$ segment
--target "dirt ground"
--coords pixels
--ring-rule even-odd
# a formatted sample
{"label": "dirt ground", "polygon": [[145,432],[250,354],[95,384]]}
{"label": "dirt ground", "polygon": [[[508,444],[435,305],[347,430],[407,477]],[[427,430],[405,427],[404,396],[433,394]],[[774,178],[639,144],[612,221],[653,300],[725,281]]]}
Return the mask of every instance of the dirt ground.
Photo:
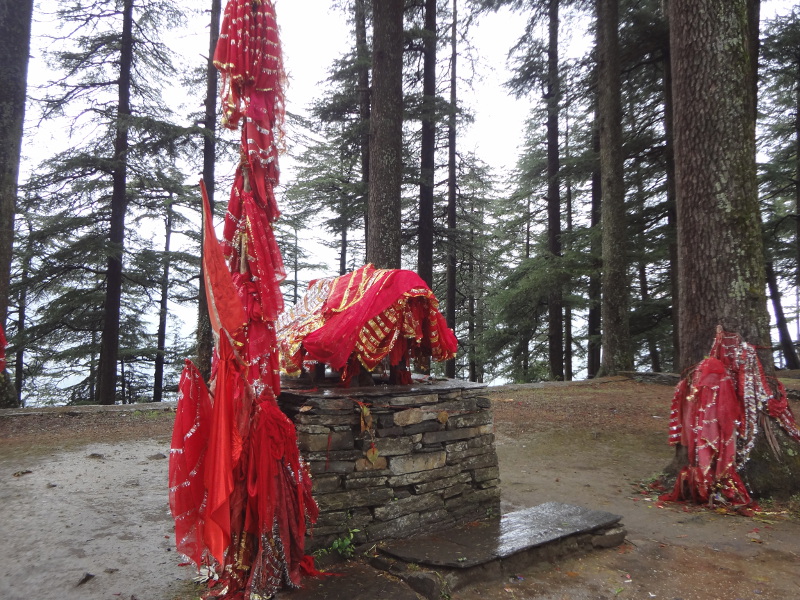
{"label": "dirt ground", "polygon": [[[670,461],[671,449],[665,444],[672,386],[648,384],[619,378],[580,383],[539,385],[522,389],[504,388],[492,390],[504,512],[553,500],[621,514],[629,537],[622,547],[594,552],[516,574],[510,580],[489,582],[451,595],[456,600],[586,599],[745,600],[784,600],[800,598],[800,503],[767,504],[752,518],[660,502],[647,484]],[[191,568],[182,567],[173,547],[172,524],[167,505],[167,458],[173,415],[169,406],[104,411],[54,408],[46,414],[0,417],[0,537],[6,550],[0,571],[0,597],[5,599],[166,600],[195,598]]]}

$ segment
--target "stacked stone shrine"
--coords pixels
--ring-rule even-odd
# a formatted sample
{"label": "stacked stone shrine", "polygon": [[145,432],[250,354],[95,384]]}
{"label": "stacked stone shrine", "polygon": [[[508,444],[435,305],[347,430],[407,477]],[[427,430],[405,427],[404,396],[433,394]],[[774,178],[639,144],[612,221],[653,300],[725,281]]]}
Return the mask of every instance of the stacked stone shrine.
{"label": "stacked stone shrine", "polygon": [[285,381],[279,404],[296,426],[301,454],[309,464],[312,475],[314,496],[320,508],[319,518],[305,545],[310,551],[327,547],[336,539],[351,536],[354,544],[409,537],[420,533],[441,530],[458,524],[500,514],[500,484],[497,454],[495,449],[491,406],[483,384],[450,380],[400,386],[380,385],[357,388],[330,387],[304,391],[298,381]]}

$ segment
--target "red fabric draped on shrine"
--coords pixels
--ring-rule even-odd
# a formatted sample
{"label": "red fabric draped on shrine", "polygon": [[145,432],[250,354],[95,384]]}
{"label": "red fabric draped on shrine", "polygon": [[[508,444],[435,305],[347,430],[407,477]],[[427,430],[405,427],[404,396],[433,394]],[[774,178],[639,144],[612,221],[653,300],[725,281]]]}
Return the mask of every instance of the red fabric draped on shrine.
{"label": "red fabric draped on shrine", "polygon": [[215,345],[209,392],[198,370],[188,361],[181,379],[180,394],[170,456],[170,506],[176,522],[176,547],[198,567],[207,566],[212,573],[206,598],[252,599],[270,597],[283,586],[298,587],[302,575],[317,574],[304,548],[307,519],[314,523],[319,512],[311,495],[311,478],[298,450],[294,426],[276,405],[280,387],[275,322],[283,306],[279,285],[286,275],[271,224],[279,215],[273,190],[279,179],[277,166],[283,115],[283,69],[273,4],[270,0],[231,0],[226,7],[215,63],[222,73],[225,125],[242,129],[241,157],[226,213],[223,245],[216,238],[204,186],[204,276]]}
{"label": "red fabric draped on shrine", "polygon": [[767,380],[754,347],[744,341],[736,334],[725,332],[719,329],[709,357],[694,367],[689,377],[683,379],[677,387],[672,403],[669,444],[685,446],[688,452],[688,464],[680,471],[673,492],[662,496],[662,500],[691,502],[738,507],[748,507],[754,505],[749,493],[737,471],[746,461],[754,445],[759,426],[759,416],[767,414],[776,419],[790,436],[800,442],[800,431],[788,406],[784,388],[778,381],[774,383],[775,393]]}
{"label": "red fabric draped on shrine", "polygon": [[303,305],[306,311],[296,310],[280,322],[281,367],[286,372],[293,375],[299,374],[304,360],[326,363],[336,370],[348,370],[353,356],[368,370],[372,370],[387,356],[393,366],[403,360],[409,351],[441,361],[454,358],[458,343],[438,309],[438,300],[418,274],[405,270],[376,269],[370,264],[340,277],[312,282]]}

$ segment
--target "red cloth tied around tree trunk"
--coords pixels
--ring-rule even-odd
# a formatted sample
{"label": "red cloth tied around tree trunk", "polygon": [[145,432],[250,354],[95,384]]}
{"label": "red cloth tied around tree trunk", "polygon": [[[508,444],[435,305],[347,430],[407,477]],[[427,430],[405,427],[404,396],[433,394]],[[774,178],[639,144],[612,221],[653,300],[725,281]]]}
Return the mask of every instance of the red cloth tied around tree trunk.
{"label": "red cloth tied around tree trunk", "polygon": [[690,394],[686,394],[687,386],[682,386],[676,397],[680,407],[678,412],[681,423],[680,432],[680,444],[687,448],[690,463],[680,471],[674,490],[662,498],[672,501],[688,500],[698,503],[720,502],[738,506],[748,506],[751,502],[751,498],[737,471],[737,437],[742,433],[743,411],[733,381],[723,363],[715,358],[707,358],[699,364],[693,374]]}
{"label": "red cloth tied around tree trunk", "polygon": [[713,504],[717,503],[740,507],[752,506],[753,502],[738,472],[755,444],[761,420],[768,426],[767,417],[773,417],[793,439],[800,441],[800,431],[788,405],[784,388],[778,381],[771,385],[764,372],[755,347],[743,341],[738,334],[724,331],[719,327],[708,358],[694,367],[689,376],[680,382],[673,397],[669,433],[669,444],[687,447],[689,464],[680,471],[673,491],[662,496],[663,500],[676,501],[683,500]]}

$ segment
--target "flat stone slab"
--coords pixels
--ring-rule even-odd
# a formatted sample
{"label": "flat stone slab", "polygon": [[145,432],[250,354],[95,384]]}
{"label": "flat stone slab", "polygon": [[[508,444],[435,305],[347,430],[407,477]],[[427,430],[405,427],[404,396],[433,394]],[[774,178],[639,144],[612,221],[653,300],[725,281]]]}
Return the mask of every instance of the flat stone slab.
{"label": "flat stone slab", "polygon": [[505,514],[499,519],[469,523],[429,535],[385,542],[379,546],[381,552],[408,563],[457,569],[467,569],[497,560],[503,560],[522,552],[556,542],[573,535],[608,529],[620,522],[621,516],[610,513],[557,502],[549,502],[537,506]]}

